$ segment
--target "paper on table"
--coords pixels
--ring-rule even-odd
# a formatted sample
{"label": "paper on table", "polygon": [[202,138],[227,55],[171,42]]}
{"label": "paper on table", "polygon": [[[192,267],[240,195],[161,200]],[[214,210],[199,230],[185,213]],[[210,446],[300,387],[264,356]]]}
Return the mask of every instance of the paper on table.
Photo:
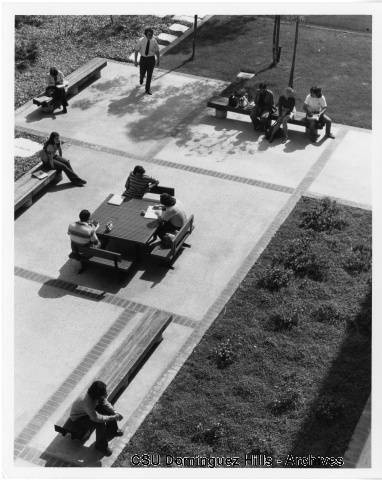
{"label": "paper on table", "polygon": [[155,212],[157,211],[153,210],[153,206],[148,206],[146,212],[144,216],[146,218],[153,219],[157,219],[158,217],[158,216]]}
{"label": "paper on table", "polygon": [[109,204],[116,205],[121,205],[124,199],[124,197],[120,195],[113,195],[108,201]]}

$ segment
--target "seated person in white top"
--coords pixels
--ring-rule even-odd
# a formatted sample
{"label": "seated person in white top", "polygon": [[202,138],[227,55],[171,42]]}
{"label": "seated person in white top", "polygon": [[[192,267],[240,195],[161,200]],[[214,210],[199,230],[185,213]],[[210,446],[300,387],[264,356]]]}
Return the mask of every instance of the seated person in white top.
{"label": "seated person in white top", "polygon": [[308,94],[303,105],[303,109],[307,114],[306,118],[307,126],[309,130],[310,136],[313,141],[317,140],[318,136],[316,133],[317,123],[320,124],[325,125],[326,129],[325,137],[334,139],[335,138],[331,131],[331,126],[332,120],[326,115],[327,105],[326,100],[322,92],[321,88],[317,87],[312,87],[310,90],[310,94]]}
{"label": "seated person in white top", "polygon": [[187,217],[182,204],[169,194],[164,193],[160,195],[160,199],[161,205],[154,208],[158,217],[159,225],[155,233],[153,240],[155,240],[158,236],[162,241],[167,234],[176,234],[183,226],[187,221]]}
{"label": "seated person in white top", "polygon": [[55,67],[51,67],[48,75],[46,81],[46,89],[45,94],[53,97],[54,101],[55,108],[63,107],[62,113],[67,113],[67,109],[68,103],[66,98],[66,94],[65,87],[67,83],[62,72]]}
{"label": "seated person in white top", "polygon": [[70,224],[68,228],[68,233],[70,237],[72,250],[74,253],[78,253],[78,246],[88,246],[99,247],[100,243],[98,238],[96,232],[99,227],[99,224],[90,223],[90,212],[87,210],[81,210],[79,217],[79,221]]}
{"label": "seated person in white top", "polygon": [[135,66],[138,66],[138,52],[140,55],[140,60],[139,64],[140,68],[140,85],[142,85],[144,80],[145,75],[147,74],[146,81],[145,90],[146,94],[152,95],[152,93],[150,88],[152,76],[155,65],[155,55],[157,58],[157,65],[159,68],[160,60],[159,46],[156,40],[153,36],[153,30],[150,28],[146,28],[144,32],[145,36],[140,38],[137,43],[135,49]]}

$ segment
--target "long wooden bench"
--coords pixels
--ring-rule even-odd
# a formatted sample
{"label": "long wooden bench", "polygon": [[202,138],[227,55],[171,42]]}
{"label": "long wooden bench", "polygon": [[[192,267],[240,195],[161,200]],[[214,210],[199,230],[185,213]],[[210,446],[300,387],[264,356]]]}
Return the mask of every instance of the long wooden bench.
{"label": "long wooden bench", "polygon": [[[250,115],[251,109],[245,108],[238,108],[232,107],[228,105],[228,97],[213,97],[208,101],[207,106],[215,109],[215,114],[217,118],[221,118],[223,119],[227,117],[227,112],[232,112],[246,115]],[[306,119],[306,114],[302,112],[296,112],[294,118],[287,123],[302,126],[306,128],[306,124],[305,117]],[[270,116],[272,120],[277,120],[277,111]],[[317,125],[318,130],[322,128],[321,125]]]}
{"label": "long wooden bench", "polygon": [[175,260],[182,247],[186,246],[185,241],[186,239],[191,233],[194,228],[193,222],[195,216],[191,215],[185,224],[177,233],[172,243],[171,247],[163,247],[161,244],[155,245],[150,254],[151,257],[165,263],[170,266]]}
{"label": "long wooden bench", "polygon": [[[95,57],[84,65],[80,67],[66,77],[67,85],[67,93],[68,99],[78,93],[80,87],[91,79],[98,79],[101,75],[101,69],[107,65],[107,61],[103,58]],[[45,92],[33,99],[33,104],[42,107],[42,111],[46,113],[52,113],[55,107],[52,98],[45,95]]]}
{"label": "long wooden bench", "polygon": [[28,172],[27,172],[15,182],[14,191],[14,211],[17,211],[21,207],[29,207],[33,202],[33,197],[43,189],[52,183],[54,184],[62,179],[62,173],[55,170],[46,171],[47,176],[42,179],[35,178],[32,174],[42,169],[42,163],[39,163],[38,165]]}
{"label": "long wooden bench", "polygon": [[71,252],[68,258],[77,260],[81,263],[80,274],[88,264],[93,264],[108,268],[112,268],[116,270],[120,273],[126,273],[130,270],[134,263],[135,260],[124,258],[121,253],[87,246],[79,247],[78,249],[79,253]]}
{"label": "long wooden bench", "polygon": [[[107,363],[98,374],[96,379],[102,381],[107,385],[108,395],[108,401],[114,405],[121,393],[130,383],[138,371],[143,365],[154,348],[161,342],[164,331],[172,320],[172,316],[163,312],[151,311],[139,320],[138,324],[128,335],[126,339],[122,343],[121,347],[114,352]],[[54,425],[54,430],[63,435],[70,434],[72,439],[78,439],[85,442],[93,430],[82,431],[74,428],[73,423],[68,416],[69,410],[64,417]]]}

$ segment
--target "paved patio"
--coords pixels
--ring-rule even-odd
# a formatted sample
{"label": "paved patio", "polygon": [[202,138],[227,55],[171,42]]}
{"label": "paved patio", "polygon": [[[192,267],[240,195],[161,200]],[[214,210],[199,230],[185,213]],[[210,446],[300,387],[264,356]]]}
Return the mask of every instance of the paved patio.
{"label": "paved patio", "polygon": [[[309,144],[301,128],[291,129],[291,141],[284,146],[277,141],[270,145],[253,130],[248,118],[233,114],[226,120],[216,119],[205,106],[207,99],[224,86],[220,81],[158,70],[152,86],[153,96],[146,96],[137,85],[137,70],[134,66],[109,61],[100,78],[73,98],[67,115],[43,116],[30,102],[16,112],[16,126],[47,135],[54,129],[64,137],[63,153],[88,183],[85,188],[72,187],[65,179],[47,192],[15,220],[15,361],[18,378],[15,388],[15,465],[65,466],[110,466],[178,371],[202,336],[302,195],[330,195],[345,203],[371,209],[371,131],[334,124],[335,140],[322,140],[316,145]],[[128,173],[139,162],[164,185],[175,186],[176,195],[195,216],[195,229],[190,238],[191,248],[184,251],[170,270],[147,263],[140,264],[126,284],[121,284],[112,273],[99,275],[94,269],[77,276],[78,265],[67,257],[69,250],[67,226],[83,207],[93,211],[109,193],[121,193]],[[118,409],[124,416],[125,436],[112,442],[114,453],[111,458],[100,458],[91,447],[94,437],[81,447],[75,442],[56,436],[52,424],[64,415],[73,400],[107,363],[113,349],[123,346],[129,332],[145,312],[153,309],[173,313],[173,321],[165,332],[164,339],[118,401]],[[100,342],[104,345],[95,362],[87,362]]]}

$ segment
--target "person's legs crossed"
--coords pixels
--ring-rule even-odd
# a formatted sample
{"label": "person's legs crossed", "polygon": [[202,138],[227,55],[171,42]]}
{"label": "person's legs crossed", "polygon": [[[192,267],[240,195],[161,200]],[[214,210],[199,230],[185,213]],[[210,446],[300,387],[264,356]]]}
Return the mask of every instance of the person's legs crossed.
{"label": "person's legs crossed", "polygon": [[71,166],[69,161],[61,157],[57,156],[53,159],[53,164],[55,169],[58,171],[64,171],[70,181],[74,183],[78,183],[82,182],[82,180],[73,170]]}
{"label": "person's legs crossed", "polygon": [[325,132],[326,136],[332,135],[331,134],[331,126],[332,122],[330,116],[329,118],[326,114],[322,114],[324,115],[321,115],[320,119],[325,126]]}

